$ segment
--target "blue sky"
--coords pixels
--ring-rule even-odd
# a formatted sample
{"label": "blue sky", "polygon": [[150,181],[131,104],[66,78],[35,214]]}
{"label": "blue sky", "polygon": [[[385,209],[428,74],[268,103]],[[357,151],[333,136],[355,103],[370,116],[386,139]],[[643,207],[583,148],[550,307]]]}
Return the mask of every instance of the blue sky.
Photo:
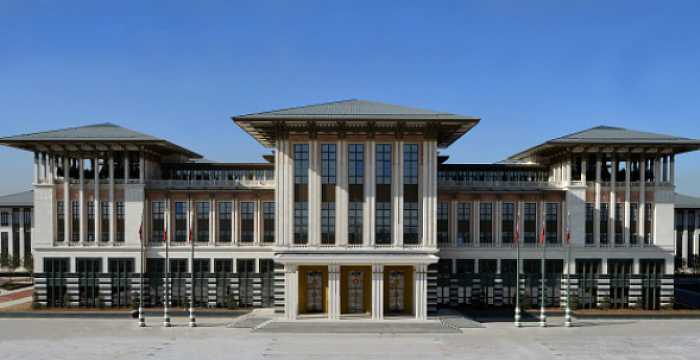
{"label": "blue sky", "polygon": [[[3,1],[0,9],[0,136],[103,122],[114,123],[171,140],[217,161],[258,161],[266,150],[229,121],[233,115],[350,98],[360,98],[482,117],[482,123],[446,151],[454,162],[493,162],[548,139],[603,124],[700,139],[700,20],[700,1],[584,1],[454,1],[394,2],[366,1],[194,2],[120,1],[107,6],[101,2]],[[31,154],[0,147],[0,194],[25,190],[31,183]],[[700,152],[678,156],[678,191],[700,196]]]}

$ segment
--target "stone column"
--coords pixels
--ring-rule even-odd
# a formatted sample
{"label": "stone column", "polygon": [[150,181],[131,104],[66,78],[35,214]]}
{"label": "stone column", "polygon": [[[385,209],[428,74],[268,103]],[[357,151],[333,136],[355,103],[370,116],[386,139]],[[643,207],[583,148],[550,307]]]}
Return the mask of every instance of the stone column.
{"label": "stone column", "polygon": [[123,160],[124,166],[124,184],[128,184],[129,180],[129,170],[130,162],[129,155],[129,151],[125,151],[123,152],[123,156],[124,162]]}
{"label": "stone column", "polygon": [[670,177],[669,181],[671,185],[675,186],[675,154],[671,154],[670,157],[670,166],[669,164],[670,170],[669,168],[670,173]]}
{"label": "stone column", "polygon": [[285,315],[286,320],[296,320],[298,312],[298,288],[299,277],[296,265],[291,265],[287,264],[285,267]]}
{"label": "stone column", "polygon": [[95,156],[94,161],[93,169],[94,175],[94,217],[95,225],[94,223],[95,235],[95,242],[98,243],[102,240],[101,237],[101,216],[100,193],[100,189],[99,166],[99,158]]}
{"label": "stone column", "polygon": [[383,320],[384,298],[384,266],[380,264],[373,264],[372,267],[372,320]]}
{"label": "stone column", "polygon": [[479,247],[480,245],[480,201],[476,199],[473,203],[474,205],[473,214],[472,212],[474,234],[473,237],[473,243],[475,247]]}
{"label": "stone column", "polygon": [[86,239],[86,220],[85,201],[84,184],[85,186],[84,177],[84,159],[80,157],[79,162],[79,210],[80,214],[79,219],[80,227],[79,231],[80,237],[80,242],[84,243]]}
{"label": "stone column", "polygon": [[[217,215],[216,202],[213,195],[210,197],[209,226],[209,243],[213,246],[216,242],[216,227],[217,229],[216,222]],[[255,228],[254,240],[256,244],[259,244],[258,237],[259,229]],[[259,210],[258,205],[259,199],[256,203],[256,207],[255,211],[256,217],[255,221],[257,224],[257,211]]]}
{"label": "stone column", "polygon": [[661,158],[662,157],[658,156],[654,158],[654,181],[655,185],[658,185],[662,183],[661,162]]}
{"label": "stone column", "polygon": [[33,183],[38,185],[40,176],[39,177],[40,172],[39,167],[39,152],[34,152],[33,179]]}
{"label": "stone column", "polygon": [[341,312],[340,300],[341,294],[341,290],[340,278],[341,280],[340,266],[335,264],[328,265],[328,275],[329,301],[328,318],[331,320],[336,320],[340,318]]}
{"label": "stone column", "polygon": [[376,199],[375,195],[376,191],[375,162],[375,141],[371,139],[365,144],[365,173],[364,186],[365,200],[363,212],[363,243],[370,246],[375,246],[375,209]]}
{"label": "stone column", "polygon": [[320,231],[321,197],[320,158],[319,154],[320,150],[319,142],[316,139],[309,142],[309,162],[308,197],[309,201],[308,222],[308,243],[312,246],[320,246]]}
{"label": "stone column", "polygon": [[582,155],[581,168],[581,181],[583,185],[586,185],[587,181],[587,157],[584,155]]}
{"label": "stone column", "polygon": [[610,183],[609,215],[608,236],[608,243],[610,246],[614,246],[616,241],[615,236],[616,232],[615,227],[615,223],[616,219],[619,214],[616,213],[616,185],[617,179],[618,161],[615,154],[611,154],[611,165],[612,167]]}
{"label": "stone column", "polygon": [[70,176],[70,166],[68,157],[64,157],[63,161],[64,163],[64,187],[63,191],[64,211],[64,243],[68,244],[71,239],[71,215],[70,188],[71,177]]}
{"label": "stone column", "polygon": [[500,247],[502,243],[502,220],[501,222],[502,216],[502,200],[497,200],[493,206],[493,213],[492,217],[493,221],[493,230],[494,228],[493,234],[494,238],[493,239],[493,243],[495,247]]}
{"label": "stone column", "polygon": [[458,230],[457,221],[458,217],[457,216],[457,211],[458,201],[454,199],[450,200],[449,215],[449,235],[450,243],[452,247],[457,247]]}
{"label": "stone column", "polygon": [[631,195],[631,156],[627,155],[625,162],[625,194],[624,215],[624,219],[623,240],[625,245],[630,245],[630,235],[631,213],[630,197]]}
{"label": "stone column", "polygon": [[345,246],[348,242],[348,227],[347,223],[348,219],[349,197],[348,188],[348,171],[347,156],[346,141],[342,139],[336,143],[336,156],[337,160],[336,173],[336,215],[335,219],[336,243],[339,246]]}
{"label": "stone column", "polygon": [[403,141],[400,140],[394,143],[392,161],[392,201],[393,233],[393,243],[395,247],[403,247],[403,163]]}
{"label": "stone column", "polygon": [[114,243],[115,225],[115,182],[114,159],[114,155],[111,151],[109,154],[109,211],[109,238],[107,239],[110,243]]}
{"label": "stone column", "polygon": [[416,320],[426,320],[427,318],[427,265],[423,264],[419,264],[414,266],[414,272],[415,292],[414,296],[415,312],[415,316]]}
{"label": "stone column", "polygon": [[645,197],[646,193],[646,158],[642,155],[640,158],[640,179],[639,190],[638,213],[638,219],[637,223],[638,233],[638,244],[644,244],[645,224],[645,215],[646,209],[645,205],[646,201]]}
{"label": "stone column", "polygon": [[240,215],[240,203],[239,199],[235,198],[232,201],[232,218],[233,226],[232,224],[233,244],[238,246],[240,243],[240,223],[239,219]]}
{"label": "stone column", "polygon": [[142,149],[139,153],[139,183],[143,184],[145,181],[145,155],[143,150]]}
{"label": "stone column", "polygon": [[681,241],[681,255],[683,263],[683,266],[687,266],[689,257],[689,224],[690,218],[688,210],[683,210],[682,214],[683,222]]}
{"label": "stone column", "polygon": [[601,181],[602,183],[601,174],[601,159],[600,154],[596,154],[596,169],[595,190],[594,229],[594,242],[596,246],[600,245],[600,227],[601,205]]}

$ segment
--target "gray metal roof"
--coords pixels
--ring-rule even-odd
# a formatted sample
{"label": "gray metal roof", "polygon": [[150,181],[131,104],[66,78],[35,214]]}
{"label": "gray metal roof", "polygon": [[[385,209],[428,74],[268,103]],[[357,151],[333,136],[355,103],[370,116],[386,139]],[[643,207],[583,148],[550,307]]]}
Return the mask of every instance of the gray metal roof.
{"label": "gray metal roof", "polygon": [[412,119],[428,120],[432,119],[439,120],[478,120],[478,117],[472,117],[409,107],[378,102],[356,99],[338,101],[304,106],[281,109],[271,111],[242,115],[234,117],[236,119],[296,119],[300,118],[309,119]]}
{"label": "gray metal roof", "polygon": [[687,195],[683,194],[675,193],[675,209],[696,209],[700,208],[700,198]]}
{"label": "gray metal roof", "polygon": [[173,152],[182,154],[192,158],[201,158],[199,154],[163,139],[129,129],[110,123],[102,123],[98,124],[25,134],[0,138],[0,145],[5,145],[18,147],[27,150],[31,150],[33,144],[57,143],[68,144],[66,143],[129,143],[149,145],[159,149],[163,153]]}
{"label": "gray metal roof", "polygon": [[533,155],[550,149],[576,145],[636,145],[643,146],[648,145],[672,147],[676,153],[691,151],[700,149],[700,140],[655,133],[632,130],[624,128],[607,126],[598,126],[550,140],[536,146],[527,149],[508,158],[506,161],[519,160],[523,160]]}
{"label": "gray metal roof", "polygon": [[648,142],[653,143],[669,143],[678,142],[682,143],[695,142],[700,143],[700,141],[687,138],[679,137],[668,135],[632,130],[618,127],[602,126],[598,126],[593,128],[585,130],[548,141],[551,143],[591,143],[616,144],[628,142],[636,144]]}
{"label": "gray metal roof", "polygon": [[152,136],[128,129],[109,123],[98,124],[48,131],[32,133],[2,138],[0,140],[41,141],[54,141],[99,140],[126,141],[156,141],[161,139]]}
{"label": "gray metal roof", "polygon": [[0,197],[0,207],[33,207],[33,190],[29,190],[23,192],[1,196]]}

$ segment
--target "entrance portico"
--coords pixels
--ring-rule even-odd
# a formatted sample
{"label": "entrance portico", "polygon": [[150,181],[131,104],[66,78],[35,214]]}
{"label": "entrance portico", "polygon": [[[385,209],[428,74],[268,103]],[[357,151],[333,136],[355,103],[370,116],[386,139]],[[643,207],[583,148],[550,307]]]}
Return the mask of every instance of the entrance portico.
{"label": "entrance portico", "polygon": [[[385,258],[381,263],[367,256],[359,257],[339,255],[324,260],[322,256],[306,254],[282,254],[277,256],[277,260],[285,266],[285,319],[290,320],[310,318],[317,319],[322,318],[331,320],[348,319],[361,319],[382,320],[393,317],[410,318],[424,321],[427,317],[427,266],[438,259],[433,255],[411,256],[412,263],[402,259]],[[394,256],[398,258],[405,258],[405,256]]]}

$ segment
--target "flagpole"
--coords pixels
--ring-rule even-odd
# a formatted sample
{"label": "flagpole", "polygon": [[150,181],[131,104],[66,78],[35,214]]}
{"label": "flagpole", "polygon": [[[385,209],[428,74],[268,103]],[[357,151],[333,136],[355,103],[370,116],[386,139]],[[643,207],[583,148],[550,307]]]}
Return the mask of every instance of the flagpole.
{"label": "flagpole", "polygon": [[541,275],[542,280],[541,287],[541,297],[540,318],[539,327],[546,327],[545,302],[545,286],[546,266],[545,262],[546,254],[546,224],[544,220],[542,224],[541,237],[542,249],[541,270],[542,274]]}
{"label": "flagpole", "polygon": [[144,255],[144,245],[143,234],[144,214],[142,210],[142,219],[141,226],[139,230],[140,244],[140,282],[139,297],[138,320],[138,327],[146,327],[144,312],[143,302],[144,284],[144,270],[145,266]]}
{"label": "flagpole", "polygon": [[[191,216],[187,216],[190,217],[190,221],[189,238],[191,245],[191,294],[189,314],[189,327],[197,327],[194,312],[194,306],[195,298],[194,300],[195,284],[194,257],[195,248],[194,241],[192,235],[191,227],[192,221]],[[188,211],[189,213],[189,206],[191,206],[190,201],[188,201]]]}
{"label": "flagpole", "polygon": [[566,238],[568,247],[567,250],[567,280],[566,297],[565,320],[565,327],[571,327],[572,325],[571,309],[570,304],[571,300],[570,299],[571,265],[571,255],[572,245],[570,235],[570,211],[567,214],[567,231]]}
{"label": "flagpole", "polygon": [[[165,264],[165,271],[164,294],[164,302],[163,327],[171,327],[170,316],[169,318],[168,309],[170,297],[169,294],[169,273],[170,269],[169,258],[169,242],[167,238],[167,221],[164,217],[163,222],[164,233],[163,237],[165,242],[166,257]],[[165,213],[169,215],[169,207]],[[166,200],[166,207],[168,203]]]}
{"label": "flagpole", "polygon": [[519,227],[520,219],[520,213],[519,208],[516,217],[516,269],[515,267],[516,275],[516,299],[514,317],[514,323],[515,327],[521,327],[520,299],[520,269],[519,265],[520,261],[520,231]]}

